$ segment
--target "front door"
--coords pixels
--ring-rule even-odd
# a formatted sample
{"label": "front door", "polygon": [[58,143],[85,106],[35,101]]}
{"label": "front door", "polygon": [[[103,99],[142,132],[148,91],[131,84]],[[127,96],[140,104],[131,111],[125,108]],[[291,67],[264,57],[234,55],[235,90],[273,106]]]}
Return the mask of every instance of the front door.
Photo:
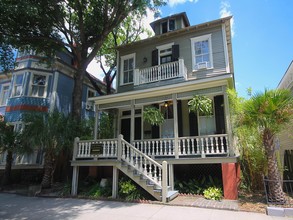
{"label": "front door", "polygon": [[121,119],[121,133],[123,136],[124,140],[127,140],[125,141],[130,142],[131,136],[130,137],[131,131],[131,119],[129,118],[123,118],[125,119]]}
{"label": "front door", "polygon": [[174,119],[173,108],[173,104],[169,102],[164,102],[166,103],[162,106],[161,107],[161,112],[163,113],[164,117],[165,120],[161,126],[161,138],[173,138],[174,136]]}

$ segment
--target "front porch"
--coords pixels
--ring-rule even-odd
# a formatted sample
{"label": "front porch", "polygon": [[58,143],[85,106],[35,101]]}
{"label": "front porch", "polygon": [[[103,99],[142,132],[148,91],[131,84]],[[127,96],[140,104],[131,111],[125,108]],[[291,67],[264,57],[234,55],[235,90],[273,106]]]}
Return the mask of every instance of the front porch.
{"label": "front porch", "polygon": [[[151,194],[155,198],[164,202],[172,200],[178,193],[174,186],[174,166],[193,164],[219,164],[223,178],[224,192],[228,189],[233,190],[232,195],[224,198],[233,199],[237,198],[236,170],[237,158],[235,154],[229,119],[229,109],[226,91],[229,75],[223,75],[217,80],[200,80],[181,83],[177,85],[170,85],[137,91],[133,91],[94,98],[96,111],[96,120],[93,140],[76,140],[71,164],[74,168],[72,190],[74,196],[77,192],[78,176],[78,170],[80,166],[113,166],[112,196],[117,197],[117,176],[118,170],[125,174]],[[196,113],[188,112],[188,101],[195,95],[204,95],[210,98],[213,103],[212,115],[207,116]],[[164,116],[164,122],[159,126],[150,124],[144,120],[144,111],[149,107],[156,107]],[[102,133],[101,112],[111,115],[113,119],[110,137],[105,138]],[[234,180],[231,185],[229,179]]]}

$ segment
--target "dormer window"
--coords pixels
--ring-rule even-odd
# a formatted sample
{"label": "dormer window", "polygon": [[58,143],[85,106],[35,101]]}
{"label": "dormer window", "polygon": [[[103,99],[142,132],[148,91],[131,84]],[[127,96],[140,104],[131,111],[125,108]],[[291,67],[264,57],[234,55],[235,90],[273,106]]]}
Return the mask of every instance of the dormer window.
{"label": "dormer window", "polygon": [[168,19],[168,20],[162,23],[161,24],[161,31],[162,35],[164,33],[166,33],[170,31],[174,31],[175,29],[175,19]]}

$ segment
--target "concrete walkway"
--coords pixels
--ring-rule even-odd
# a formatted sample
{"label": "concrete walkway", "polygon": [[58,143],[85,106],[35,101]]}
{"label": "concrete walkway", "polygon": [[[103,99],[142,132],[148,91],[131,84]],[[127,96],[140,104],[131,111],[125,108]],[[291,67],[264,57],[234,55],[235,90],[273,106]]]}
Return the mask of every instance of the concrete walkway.
{"label": "concrete walkway", "polygon": [[192,220],[214,220],[218,219],[233,220],[279,220],[277,219],[284,220],[290,218],[268,216],[264,214],[222,210],[175,206],[169,206],[157,204],[149,204],[129,203],[106,201],[97,201],[78,199],[47,198],[33,197],[28,197],[12,194],[0,193],[0,219],[40,219],[44,220],[57,219],[76,219],[123,220],[181,220],[185,219]]}

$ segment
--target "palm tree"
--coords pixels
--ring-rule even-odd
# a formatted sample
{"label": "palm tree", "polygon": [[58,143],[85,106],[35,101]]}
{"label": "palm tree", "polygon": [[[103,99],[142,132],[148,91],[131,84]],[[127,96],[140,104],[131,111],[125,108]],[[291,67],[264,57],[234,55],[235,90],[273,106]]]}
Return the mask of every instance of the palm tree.
{"label": "palm tree", "polygon": [[259,130],[267,159],[268,167],[268,179],[271,181],[269,185],[270,190],[269,193],[269,197],[272,201],[281,202],[285,202],[285,197],[284,193],[282,189],[281,178],[278,167],[277,160],[275,152],[275,138],[277,133],[288,123],[292,117],[293,113],[293,98],[290,91],[284,90],[265,90],[265,93],[258,93],[254,95],[248,100],[244,102],[242,119],[241,122],[249,126],[256,126]]}
{"label": "palm tree", "polygon": [[55,169],[55,165],[56,159],[59,154],[63,149],[72,147],[76,129],[75,123],[69,117],[57,112],[41,114],[26,115],[24,119],[26,124],[22,133],[22,143],[26,145],[30,145],[43,150],[44,154],[44,172],[41,184],[42,189],[46,188],[50,188],[53,181],[53,176]]}

